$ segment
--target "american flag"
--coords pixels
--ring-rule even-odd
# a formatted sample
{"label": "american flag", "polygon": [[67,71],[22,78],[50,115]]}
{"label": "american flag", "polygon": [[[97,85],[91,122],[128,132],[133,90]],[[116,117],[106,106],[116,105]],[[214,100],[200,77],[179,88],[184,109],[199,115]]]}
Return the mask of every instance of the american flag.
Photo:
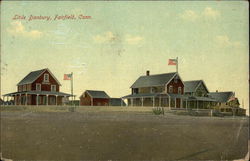
{"label": "american flag", "polygon": [[169,65],[177,65],[178,61],[177,63],[177,59],[169,59],[168,64]]}
{"label": "american flag", "polygon": [[72,78],[72,74],[64,74],[64,79],[62,80],[71,80]]}

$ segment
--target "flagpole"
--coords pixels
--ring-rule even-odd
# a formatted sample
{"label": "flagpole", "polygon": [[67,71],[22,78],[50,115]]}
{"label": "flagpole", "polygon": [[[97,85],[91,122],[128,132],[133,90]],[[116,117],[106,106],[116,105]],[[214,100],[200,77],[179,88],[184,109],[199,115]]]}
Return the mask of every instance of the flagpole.
{"label": "flagpole", "polygon": [[176,71],[178,74],[178,56],[176,59]]}
{"label": "flagpole", "polygon": [[73,92],[73,72],[71,72],[71,91],[72,99],[72,103],[71,103],[73,106],[73,97],[74,99]]}

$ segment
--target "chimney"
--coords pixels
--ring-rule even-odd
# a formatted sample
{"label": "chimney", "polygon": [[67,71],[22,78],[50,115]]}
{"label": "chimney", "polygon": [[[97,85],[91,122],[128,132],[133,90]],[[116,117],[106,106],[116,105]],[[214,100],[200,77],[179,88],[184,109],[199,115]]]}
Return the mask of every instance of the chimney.
{"label": "chimney", "polygon": [[215,91],[218,92],[218,90]]}
{"label": "chimney", "polygon": [[147,77],[148,76],[150,75],[150,71],[148,69],[146,72]]}

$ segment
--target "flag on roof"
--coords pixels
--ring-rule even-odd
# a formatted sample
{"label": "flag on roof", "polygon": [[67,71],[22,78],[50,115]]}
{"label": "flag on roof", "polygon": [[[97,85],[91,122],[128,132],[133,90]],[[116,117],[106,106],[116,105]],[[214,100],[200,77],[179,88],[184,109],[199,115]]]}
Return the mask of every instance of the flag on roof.
{"label": "flag on roof", "polygon": [[72,78],[72,74],[64,74],[64,79],[62,80],[71,80]]}
{"label": "flag on roof", "polygon": [[177,59],[169,59],[168,64],[169,65],[177,65],[178,62]]}

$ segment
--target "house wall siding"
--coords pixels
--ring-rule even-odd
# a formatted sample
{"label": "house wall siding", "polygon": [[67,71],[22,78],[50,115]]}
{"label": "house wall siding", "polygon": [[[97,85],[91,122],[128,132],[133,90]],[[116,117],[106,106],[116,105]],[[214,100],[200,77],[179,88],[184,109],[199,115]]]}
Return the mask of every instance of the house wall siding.
{"label": "house wall siding", "polygon": [[184,92],[184,85],[180,79],[177,79],[177,82],[174,81],[174,79],[172,79],[167,86],[167,93],[170,93],[169,88],[172,84],[173,88],[173,94],[178,94],[178,87],[181,87],[181,94],[185,93]]}
{"label": "house wall siding", "polygon": [[[56,91],[59,92],[59,85],[56,80],[52,77],[48,71],[45,71],[42,75],[37,78],[36,81],[33,82],[31,86],[32,91],[33,90],[36,90],[36,85],[37,83],[41,84],[41,91],[51,91],[51,85],[56,85]],[[49,82],[44,82],[44,74],[49,74]]]}

